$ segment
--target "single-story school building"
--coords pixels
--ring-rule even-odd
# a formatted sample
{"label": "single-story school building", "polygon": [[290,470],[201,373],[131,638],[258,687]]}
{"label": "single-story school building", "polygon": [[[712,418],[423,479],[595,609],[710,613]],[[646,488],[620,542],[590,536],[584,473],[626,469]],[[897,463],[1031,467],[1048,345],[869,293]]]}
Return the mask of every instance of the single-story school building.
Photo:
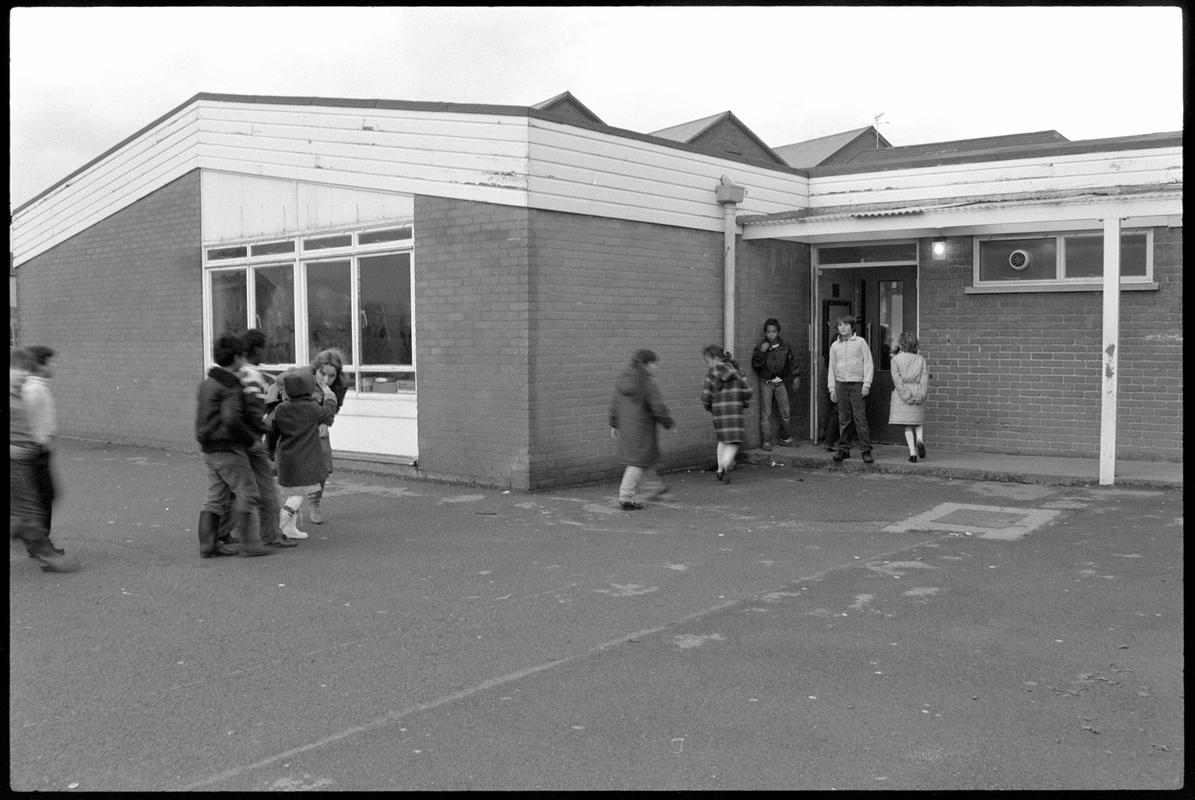
{"label": "single-story school building", "polygon": [[[794,436],[813,442],[826,403],[824,359],[840,313],[856,314],[877,366],[869,412],[878,441],[903,443],[902,431],[887,428],[890,347],[902,331],[916,332],[932,373],[925,437],[932,448],[1099,458],[1111,470],[1117,458],[1182,461],[1182,132],[1072,142],[1054,131],[894,147],[871,126],[790,145],[768,146],[730,111],[647,134],[611,127],[568,92],[530,107],[350,99],[197,94],[20,207],[11,216],[18,341],[57,349],[56,396],[63,435],[192,450],[196,386],[211,362],[211,342],[220,332],[260,328],[269,336],[268,369],[303,364],[329,345],[345,350],[351,387],[331,437],[342,458],[410,465],[429,478],[531,490],[612,478],[620,473],[606,413],[616,375],[638,348],[660,355],[662,392],[679,425],[663,437],[664,469],[712,465],[715,443],[709,417],[699,404],[705,344],[724,344],[746,368],[767,317],[777,317],[798,356],[802,382],[792,398]],[[758,425],[750,424],[746,447],[759,444]]]}

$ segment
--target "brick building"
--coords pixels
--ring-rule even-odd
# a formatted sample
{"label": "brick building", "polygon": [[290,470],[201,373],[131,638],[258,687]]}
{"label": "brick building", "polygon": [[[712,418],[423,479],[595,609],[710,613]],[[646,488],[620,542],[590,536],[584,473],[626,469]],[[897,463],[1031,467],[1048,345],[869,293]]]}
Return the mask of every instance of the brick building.
{"label": "brick building", "polygon": [[[665,468],[706,465],[713,457],[711,426],[699,403],[704,345],[725,342],[745,362],[766,317],[778,317],[801,359],[802,387],[793,395],[794,431],[812,440],[825,396],[822,357],[838,313],[860,314],[878,369],[871,411],[881,441],[901,439],[885,429],[888,345],[905,329],[918,332],[933,375],[926,436],[937,445],[995,452],[1060,454],[1182,461],[1182,133],[1070,142],[1054,131],[894,148],[870,127],[773,149],[729,112],[647,134],[612,128],[568,93],[530,107],[199,94],[14,211],[12,233],[21,343],[47,342],[59,352],[56,396],[64,435],[193,450],[194,387],[209,362],[213,335],[259,326],[271,337],[269,366],[282,370],[333,344],[348,352],[352,386],[332,437],[345,457],[412,463],[427,477],[533,489],[611,478],[619,471],[605,417],[614,376],[637,347],[650,347],[661,356],[661,388],[680,426],[665,439]],[[1119,275],[1121,292],[1106,291],[1106,271]]]}

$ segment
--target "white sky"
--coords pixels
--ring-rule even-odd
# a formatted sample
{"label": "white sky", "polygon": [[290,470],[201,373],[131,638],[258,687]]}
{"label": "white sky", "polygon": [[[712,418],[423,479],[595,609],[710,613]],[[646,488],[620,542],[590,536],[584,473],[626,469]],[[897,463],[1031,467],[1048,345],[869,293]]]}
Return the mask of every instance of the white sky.
{"label": "white sky", "polygon": [[1052,129],[1072,140],[1182,130],[1183,22],[1181,7],[621,7],[576,8],[369,8],[365,7],[17,8],[10,11],[11,210],[198,92],[437,101],[528,106],[568,90],[611,126],[645,133],[729,110],[772,147],[865,126],[882,112],[880,131],[894,146]]}

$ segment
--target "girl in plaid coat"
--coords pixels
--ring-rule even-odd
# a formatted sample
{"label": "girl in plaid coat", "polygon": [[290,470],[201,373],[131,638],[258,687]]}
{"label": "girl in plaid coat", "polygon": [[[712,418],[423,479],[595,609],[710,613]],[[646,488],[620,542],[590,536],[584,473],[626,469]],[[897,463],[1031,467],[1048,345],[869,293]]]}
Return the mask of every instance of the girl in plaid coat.
{"label": "girl in plaid coat", "polygon": [[744,441],[744,412],[752,397],[752,391],[730,353],[715,345],[704,348],[703,354],[709,367],[701,396],[702,406],[712,414],[717,443],[717,479],[729,482],[739,446]]}

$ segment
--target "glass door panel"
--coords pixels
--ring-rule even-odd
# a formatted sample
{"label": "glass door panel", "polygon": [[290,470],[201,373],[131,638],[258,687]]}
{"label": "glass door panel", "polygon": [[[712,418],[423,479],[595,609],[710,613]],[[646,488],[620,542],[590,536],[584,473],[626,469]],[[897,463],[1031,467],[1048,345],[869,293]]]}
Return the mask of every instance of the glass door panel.
{"label": "glass door panel", "polygon": [[350,262],[346,259],[326,262],[306,263],[307,316],[309,360],[321,351],[330,348],[337,348],[345,354],[346,364],[356,363],[352,345],[352,307]]}
{"label": "glass door panel", "polygon": [[263,357],[263,364],[290,364],[295,363],[294,267],[288,264],[274,267],[259,267],[255,269],[255,326],[263,332],[267,339],[267,351]]}
{"label": "glass door panel", "polygon": [[[212,340],[223,334],[242,335],[247,329],[247,291],[246,272],[245,269],[210,271],[212,315]],[[209,359],[214,358],[214,354],[211,350],[212,342],[208,342]]]}

